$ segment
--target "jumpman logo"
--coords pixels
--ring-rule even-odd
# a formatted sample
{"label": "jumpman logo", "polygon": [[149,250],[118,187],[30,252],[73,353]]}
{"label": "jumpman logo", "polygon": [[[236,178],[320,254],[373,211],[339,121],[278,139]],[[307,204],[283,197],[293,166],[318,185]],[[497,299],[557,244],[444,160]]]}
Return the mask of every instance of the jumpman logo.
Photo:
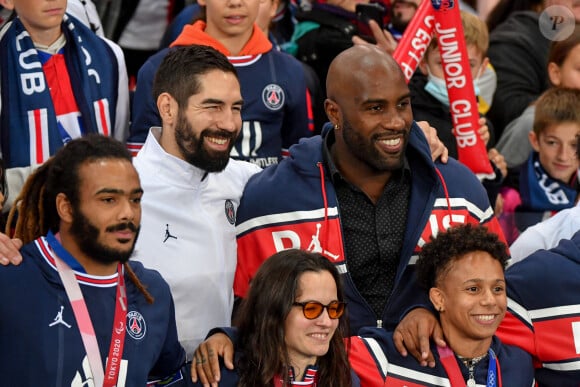
{"label": "jumpman logo", "polygon": [[49,324],[49,327],[56,326],[54,325],[61,324],[68,328],[71,328],[71,325],[70,325],[63,320],[63,315],[62,317],[64,306],[61,305],[60,310],[57,314],[52,323]]}
{"label": "jumpman logo", "polygon": [[178,239],[177,237],[172,235],[169,230],[169,226],[167,223],[166,226],[165,237],[163,243],[164,243],[170,238]]}
{"label": "jumpman logo", "polygon": [[321,227],[321,223],[317,223],[316,228],[317,230],[315,235],[312,235],[312,239],[310,244],[307,249],[307,251],[318,253],[321,253],[330,257],[336,260],[338,260],[340,256],[335,254],[333,254],[326,250],[322,248],[319,238],[320,231]]}

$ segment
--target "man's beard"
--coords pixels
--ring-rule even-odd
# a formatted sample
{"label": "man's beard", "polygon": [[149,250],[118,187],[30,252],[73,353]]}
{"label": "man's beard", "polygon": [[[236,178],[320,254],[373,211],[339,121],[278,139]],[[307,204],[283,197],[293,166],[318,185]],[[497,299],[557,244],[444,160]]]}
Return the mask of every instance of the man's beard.
{"label": "man's beard", "polygon": [[[178,123],[175,129],[175,140],[180,151],[185,160],[190,164],[207,172],[219,172],[225,169],[229,161],[230,153],[235,141],[235,134],[224,130],[217,130],[205,129],[196,137],[190,124],[183,113],[179,112]],[[229,140],[229,146],[226,152],[209,152],[204,145],[204,138],[208,136],[220,137]]]}
{"label": "man's beard", "polygon": [[79,208],[75,208],[73,220],[70,228],[70,232],[75,239],[81,251],[93,260],[100,263],[107,264],[118,262],[123,263],[127,262],[133,253],[140,228],[131,222],[121,223],[106,228],[105,232],[111,232],[120,231],[128,229],[135,232],[135,237],[129,250],[119,250],[103,245],[99,241],[100,232],[80,210]]}
{"label": "man's beard", "polygon": [[409,131],[402,131],[403,136],[404,146],[399,158],[395,159],[391,157],[384,157],[375,146],[376,136],[369,138],[365,138],[357,132],[347,120],[344,120],[342,127],[343,133],[343,137],[345,144],[353,155],[368,166],[376,171],[384,172],[389,171],[393,171],[401,169],[403,165],[405,149],[407,147]]}

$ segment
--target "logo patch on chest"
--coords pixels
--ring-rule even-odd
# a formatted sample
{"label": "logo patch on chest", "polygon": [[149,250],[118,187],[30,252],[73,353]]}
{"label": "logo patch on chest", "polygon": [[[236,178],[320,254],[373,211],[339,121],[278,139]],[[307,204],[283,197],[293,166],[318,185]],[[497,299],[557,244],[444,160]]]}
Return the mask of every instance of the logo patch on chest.
{"label": "logo patch on chest", "polygon": [[142,339],[146,333],[146,325],[145,321],[143,317],[138,311],[132,311],[127,314],[127,332],[133,339],[138,340]]}
{"label": "logo patch on chest", "polygon": [[227,219],[229,223],[233,225],[235,223],[236,217],[235,208],[233,202],[229,199],[228,198],[225,202],[225,214]]}
{"label": "logo patch on chest", "polygon": [[269,84],[263,89],[262,94],[262,98],[263,102],[267,108],[271,110],[276,111],[282,108],[284,104],[285,100],[285,95],[283,89],[279,85],[275,84]]}

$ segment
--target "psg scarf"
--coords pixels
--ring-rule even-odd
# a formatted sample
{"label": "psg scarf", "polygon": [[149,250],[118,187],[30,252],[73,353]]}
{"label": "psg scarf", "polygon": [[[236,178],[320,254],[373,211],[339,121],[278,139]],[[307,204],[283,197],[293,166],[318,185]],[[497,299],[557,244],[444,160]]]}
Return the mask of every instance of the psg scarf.
{"label": "psg scarf", "polygon": [[[59,149],[67,139],[63,138],[58,127],[55,111],[39,57],[32,40],[18,17],[11,22],[5,25],[0,33],[0,70],[1,92],[0,140],[3,159],[8,168],[41,164]],[[118,89],[118,62],[112,50],[105,41],[97,36],[74,17],[64,15],[62,29],[66,39],[64,54],[66,65],[85,133],[100,133],[104,135],[112,135],[111,131],[114,126]]]}
{"label": "psg scarf", "polygon": [[549,175],[540,164],[537,152],[532,152],[526,163],[522,167],[520,175],[520,186],[519,188],[522,201],[522,207],[529,210],[542,211],[560,211],[558,210],[573,207],[576,195],[576,189],[568,184],[553,178]]}

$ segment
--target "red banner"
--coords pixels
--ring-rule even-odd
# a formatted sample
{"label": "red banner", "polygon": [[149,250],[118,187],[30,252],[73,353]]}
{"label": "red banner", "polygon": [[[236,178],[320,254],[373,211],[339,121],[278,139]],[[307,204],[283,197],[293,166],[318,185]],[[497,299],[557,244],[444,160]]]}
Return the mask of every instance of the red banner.
{"label": "red banner", "polygon": [[493,178],[495,174],[488,158],[485,145],[478,132],[479,126],[478,122],[479,116],[478,109],[464,36],[459,7],[458,0],[431,0],[435,18],[435,32],[437,36],[438,42],[450,104],[450,111],[453,123],[458,152],[458,159],[480,178],[487,177]]}
{"label": "red banner", "polygon": [[397,61],[403,72],[408,83],[423,57],[425,52],[431,41],[435,22],[434,10],[429,1],[426,0],[421,2],[414,16],[405,31],[393,54],[393,58]]}

